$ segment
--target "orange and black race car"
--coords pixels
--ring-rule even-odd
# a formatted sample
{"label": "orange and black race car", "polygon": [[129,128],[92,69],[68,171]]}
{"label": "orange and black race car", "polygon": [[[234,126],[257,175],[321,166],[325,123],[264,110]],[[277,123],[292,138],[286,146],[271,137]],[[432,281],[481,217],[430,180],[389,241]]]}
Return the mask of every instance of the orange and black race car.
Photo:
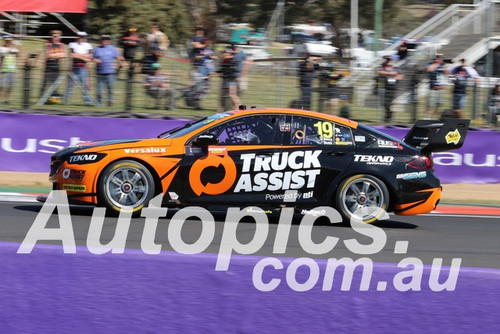
{"label": "orange and black race car", "polygon": [[[432,152],[456,149],[462,146],[469,127],[469,120],[450,119],[444,122],[418,121],[402,141],[354,121],[315,112],[291,109],[253,109],[220,113],[168,131],[153,139],[89,142],[63,149],[52,155],[50,179],[53,183],[53,189],[67,191],[70,202],[105,206],[116,213],[124,209],[139,211],[156,195],[163,193],[163,205],[169,207],[196,205],[205,207],[236,206],[242,207],[253,206],[275,210],[292,205],[301,214],[315,213],[311,209],[320,206],[332,206],[340,212],[344,219],[348,219],[359,209],[373,207],[403,215],[412,215],[430,212],[439,202],[441,190],[440,181],[433,173]],[[374,214],[363,219],[369,223],[378,217]]]}

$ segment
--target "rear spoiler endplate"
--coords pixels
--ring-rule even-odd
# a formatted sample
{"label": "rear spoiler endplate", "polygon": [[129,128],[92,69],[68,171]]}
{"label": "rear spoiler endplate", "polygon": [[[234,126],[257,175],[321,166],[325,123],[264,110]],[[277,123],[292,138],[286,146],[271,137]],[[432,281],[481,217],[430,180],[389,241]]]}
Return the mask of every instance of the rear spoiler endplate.
{"label": "rear spoiler endplate", "polygon": [[432,120],[418,120],[413,126],[403,140],[406,143],[410,145],[421,149],[423,154],[429,154],[435,152],[441,152],[451,150],[459,149],[463,144],[469,128],[470,120],[466,119],[446,119],[442,121]]}

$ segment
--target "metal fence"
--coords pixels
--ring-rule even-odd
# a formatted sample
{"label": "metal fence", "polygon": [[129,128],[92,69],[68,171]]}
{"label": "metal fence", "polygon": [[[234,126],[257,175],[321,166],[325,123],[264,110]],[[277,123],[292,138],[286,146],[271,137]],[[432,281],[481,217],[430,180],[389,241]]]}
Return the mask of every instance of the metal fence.
{"label": "metal fence", "polygon": [[[14,89],[9,104],[2,104],[3,109],[36,110],[68,114],[83,113],[87,114],[156,117],[170,116],[175,117],[204,115],[223,110],[220,99],[226,97],[221,89],[222,80],[219,74],[215,73],[205,82],[200,96],[200,111],[189,103],[188,96],[197,84],[190,61],[179,52],[170,51],[167,57],[161,58],[161,72],[168,77],[176,93],[175,109],[157,108],[157,101],[147,94],[143,85],[146,75],[142,73],[140,61],[128,66],[117,70],[113,103],[108,107],[105,92],[103,106],[89,105],[84,104],[82,86],[76,85],[70,99],[64,104],[64,96],[67,92],[68,82],[72,80],[69,60],[62,63],[60,74],[52,88],[61,97],[53,99],[54,94],[49,91],[50,85],[41,91],[44,75],[43,67],[40,62],[37,67],[30,58],[19,66]],[[287,50],[277,49],[268,51],[274,58],[254,61],[247,76],[243,80],[240,93],[242,104],[259,107],[300,107],[300,93],[297,58],[288,58]],[[374,123],[383,123],[385,94],[382,86],[377,86],[376,69],[359,69],[373,74],[366,81],[356,83],[356,87],[338,87],[331,93],[323,74],[331,69],[325,66],[327,60],[321,60],[322,66],[316,73],[313,81],[311,109],[327,113],[345,116],[360,121]],[[391,109],[394,113],[391,123],[412,123],[415,119],[426,117],[428,84],[424,64],[411,66],[405,69],[404,78],[399,84]],[[481,78],[479,84],[468,86],[467,103],[462,116],[474,119],[477,126],[491,124],[490,92],[496,82],[497,78]],[[96,82],[95,69],[91,65],[88,85],[93,103],[96,95]],[[445,102],[440,111],[452,109],[452,80],[445,90]],[[334,70],[348,75],[347,63],[339,59],[332,59],[336,66]]]}

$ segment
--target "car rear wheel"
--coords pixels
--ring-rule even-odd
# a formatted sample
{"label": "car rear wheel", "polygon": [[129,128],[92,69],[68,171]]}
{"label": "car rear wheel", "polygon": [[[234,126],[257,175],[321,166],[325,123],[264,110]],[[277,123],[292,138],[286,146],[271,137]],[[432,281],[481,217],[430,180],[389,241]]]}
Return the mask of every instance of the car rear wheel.
{"label": "car rear wheel", "polygon": [[150,171],[143,165],[137,161],[129,160],[122,160],[111,164],[104,170],[99,185],[99,193],[101,202],[114,213],[117,214],[122,210],[130,210],[134,213],[138,213],[145,205],[147,205],[155,193],[155,188],[154,179]]}
{"label": "car rear wheel", "polygon": [[335,199],[336,207],[341,214],[345,222],[349,222],[352,217],[359,219],[366,223],[371,223],[378,220],[386,211],[389,205],[389,193],[385,184],[377,178],[370,175],[356,175],[342,181],[337,190]]}

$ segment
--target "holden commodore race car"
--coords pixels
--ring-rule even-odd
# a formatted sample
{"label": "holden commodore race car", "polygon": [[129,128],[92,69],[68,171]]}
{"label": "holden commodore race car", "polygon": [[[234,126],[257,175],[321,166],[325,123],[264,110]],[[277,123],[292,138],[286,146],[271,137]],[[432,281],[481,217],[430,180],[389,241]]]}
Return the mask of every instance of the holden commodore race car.
{"label": "holden commodore race car", "polygon": [[[71,203],[105,206],[115,214],[126,208],[137,214],[156,195],[163,194],[163,207],[179,207],[194,205],[206,207],[255,206],[279,211],[283,207],[294,207],[300,214],[319,206],[335,207],[346,221],[360,208],[374,207],[400,215],[413,215],[431,212],[439,202],[441,190],[440,180],[433,173],[432,152],[456,149],[462,146],[468,130],[469,120],[450,119],[444,122],[418,121],[403,140],[399,140],[368,126],[346,119],[321,113],[292,109],[274,109],[270,108],[222,112],[168,131],[152,139],[133,139],[86,142],[60,150],[51,157],[50,179],[55,190],[65,190]],[[375,221],[379,216],[362,217],[365,222]]]}

